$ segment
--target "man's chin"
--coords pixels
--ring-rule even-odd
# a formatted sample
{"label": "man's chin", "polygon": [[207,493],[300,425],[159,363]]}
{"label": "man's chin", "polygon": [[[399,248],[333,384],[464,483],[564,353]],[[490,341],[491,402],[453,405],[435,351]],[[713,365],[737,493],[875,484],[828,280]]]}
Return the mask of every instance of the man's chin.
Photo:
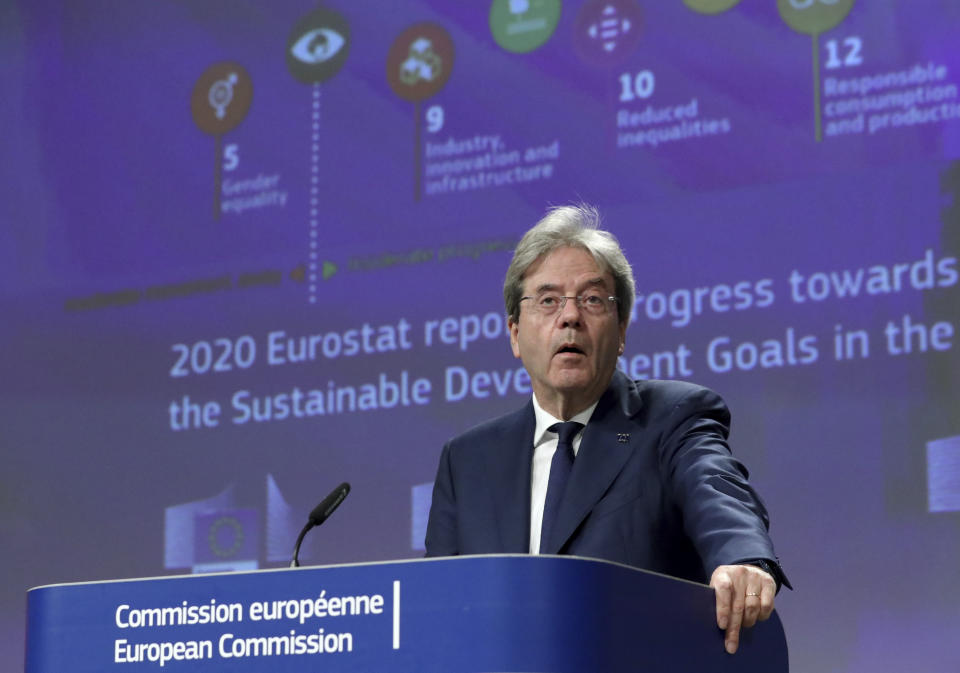
{"label": "man's chin", "polygon": [[551,382],[557,392],[568,394],[573,393],[584,393],[596,386],[596,378],[586,371],[578,370],[565,370],[560,372],[553,377]]}

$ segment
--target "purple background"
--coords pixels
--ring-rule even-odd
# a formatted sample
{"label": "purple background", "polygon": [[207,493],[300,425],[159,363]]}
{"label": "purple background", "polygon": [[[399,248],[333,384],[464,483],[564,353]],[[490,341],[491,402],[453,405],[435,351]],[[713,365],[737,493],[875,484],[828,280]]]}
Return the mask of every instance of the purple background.
{"label": "purple background", "polygon": [[[578,2],[564,3],[558,29],[545,45],[525,55],[501,50],[489,32],[489,2],[325,2],[350,24],[349,54],[340,73],[316,86],[301,84],[287,70],[284,51],[293,26],[315,6],[304,2],[82,2],[5,3],[0,10],[0,310],[0,536],[5,580],[0,598],[0,668],[21,666],[25,589],[38,584],[189,572],[193,567],[170,563],[171,549],[209,561],[202,534],[178,535],[170,508],[181,506],[185,524],[240,510],[260,555],[226,560],[280,566],[306,513],[339,481],[353,483],[351,497],[304,549],[304,562],[330,563],[417,557],[418,491],[432,480],[443,441],[471,425],[523,403],[521,394],[449,402],[442,399],[446,367],[499,371],[516,368],[504,336],[469,345],[423,345],[424,321],[503,312],[500,289],[509,251],[362,271],[350,269],[350,259],[518,238],[549,206],[583,200],[598,205],[634,266],[641,295],[771,278],[776,300],[769,307],[694,316],[685,327],[639,315],[628,331],[627,356],[689,347],[691,379],[719,390],[735,413],[733,444],[769,505],[777,550],[796,589],[778,599],[795,671],[958,670],[958,513],[929,510],[927,442],[960,435],[957,348],[895,356],[886,353],[882,332],[888,321],[947,322],[960,332],[958,286],[795,304],[787,280],[792,270],[808,275],[950,257],[960,254],[960,120],[814,141],[811,39],[788,28],[772,0],[745,0],[719,16],[698,14],[679,1],[640,3],[642,36],[634,49],[606,67],[582,59],[574,45]],[[820,74],[848,78],[933,62],[948,66],[948,83],[960,83],[960,8],[948,0],[890,4],[857,1],[842,25],[818,37],[823,65],[826,40],[860,37],[864,63]],[[190,114],[190,92],[203,71],[220,60],[240,63],[253,79],[253,102],[245,119],[222,140],[239,148],[239,167],[222,175],[233,180],[278,174],[287,204],[213,218],[215,139],[199,131]],[[419,123],[422,143],[497,133],[511,150],[559,142],[560,154],[547,181],[414,198],[414,136]],[[258,395],[400,378],[401,371],[433,383],[430,405],[237,425],[230,422],[229,397],[242,388]],[[386,80],[386,55],[396,35],[422,20],[446,27],[457,53],[446,87],[418,106],[396,97]],[[265,365],[267,332],[310,335],[400,322],[412,324],[410,350],[272,367]],[[643,149],[616,147],[616,112],[687,103],[695,97],[702,118],[729,118],[730,133]],[[709,370],[703,353],[721,334],[736,342],[780,339],[790,329],[817,337],[819,359],[811,365],[719,373]],[[257,362],[248,369],[173,378],[174,346],[243,335],[257,341]],[[222,276],[230,277],[232,289],[86,310],[66,310],[70,300]],[[293,280],[289,272],[310,264],[313,100],[319,100],[317,255],[340,269],[327,281]],[[174,432],[167,407],[185,395],[224,406],[219,427]],[[837,324],[870,332],[870,358],[836,362],[831,352]],[[619,103],[621,73],[654,72],[656,91],[647,101]],[[240,273],[278,271],[279,284],[240,289]],[[429,134],[423,115],[434,104],[444,108],[444,128]],[[960,457],[946,454],[936,465],[960,475]]]}

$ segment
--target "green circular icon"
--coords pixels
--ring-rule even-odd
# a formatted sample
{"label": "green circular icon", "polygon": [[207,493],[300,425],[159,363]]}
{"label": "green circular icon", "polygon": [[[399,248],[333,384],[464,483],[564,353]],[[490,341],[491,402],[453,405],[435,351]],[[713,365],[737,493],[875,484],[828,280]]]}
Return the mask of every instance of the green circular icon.
{"label": "green circular icon", "polygon": [[854,0],[777,0],[777,5],[782,19],[794,30],[800,33],[812,35],[817,35],[836,27],[848,15],[854,4]]}
{"label": "green circular icon", "polygon": [[541,46],[552,36],[558,24],[561,12],[561,0],[493,0],[490,11],[489,22],[492,35],[497,44],[507,51],[518,53],[526,53],[534,50]]}
{"label": "green circular icon", "polygon": [[738,4],[742,0],[684,0],[684,3],[692,10],[705,14],[718,14],[726,11]]}

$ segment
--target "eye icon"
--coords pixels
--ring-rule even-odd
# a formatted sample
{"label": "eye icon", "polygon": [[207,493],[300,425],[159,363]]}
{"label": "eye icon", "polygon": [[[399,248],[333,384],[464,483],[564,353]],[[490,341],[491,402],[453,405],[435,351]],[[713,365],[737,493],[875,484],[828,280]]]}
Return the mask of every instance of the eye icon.
{"label": "eye icon", "polygon": [[344,37],[339,33],[328,28],[316,28],[302,35],[290,48],[291,54],[300,61],[307,64],[318,64],[329,60],[341,50],[345,43]]}
{"label": "eye icon", "polygon": [[305,84],[315,84],[331,78],[339,71],[346,61],[350,47],[351,36],[350,27],[346,19],[336,11],[320,8],[312,11],[304,16],[295,24],[288,37],[285,47],[285,58],[288,69],[294,78]]}

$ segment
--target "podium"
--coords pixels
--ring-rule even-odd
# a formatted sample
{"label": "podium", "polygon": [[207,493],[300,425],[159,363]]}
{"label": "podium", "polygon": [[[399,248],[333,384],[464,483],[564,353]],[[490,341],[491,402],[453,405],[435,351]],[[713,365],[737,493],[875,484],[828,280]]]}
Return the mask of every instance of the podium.
{"label": "podium", "polygon": [[788,664],[784,631],[777,615],[742,633],[740,650],[734,655],[725,654],[722,633],[716,626],[714,595],[709,587],[608,562],[564,556],[493,555],[461,557],[56,585],[28,591],[26,673],[180,671],[259,673],[263,671],[308,672],[526,673],[623,672],[787,672]]}

